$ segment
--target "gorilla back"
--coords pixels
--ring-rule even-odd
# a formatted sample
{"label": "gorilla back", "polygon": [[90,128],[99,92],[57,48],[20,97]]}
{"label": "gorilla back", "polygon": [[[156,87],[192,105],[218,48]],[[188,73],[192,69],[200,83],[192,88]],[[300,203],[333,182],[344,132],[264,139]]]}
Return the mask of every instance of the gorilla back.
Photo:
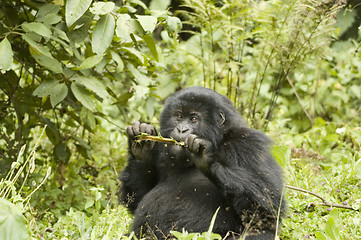
{"label": "gorilla back", "polygon": [[270,140],[262,133],[256,130],[248,128],[229,100],[225,97],[210,89],[199,87],[192,87],[177,92],[168,98],[160,118],[160,130],[161,136],[185,142],[185,146],[181,146],[150,141],[136,142],[136,136],[143,133],[156,136],[157,132],[153,126],[149,124],[137,122],[127,128],[129,143],[128,164],[120,176],[122,183],[120,201],[126,205],[134,215],[134,221],[132,229],[138,235],[152,236],[159,239],[172,237],[169,232],[173,230],[182,231],[183,228],[189,232],[203,232],[208,230],[212,216],[219,209],[213,231],[223,236],[242,236],[249,240],[263,240],[274,239],[277,227],[278,216],[283,216],[285,205],[282,196],[283,185],[281,169],[275,161],[269,151]]}

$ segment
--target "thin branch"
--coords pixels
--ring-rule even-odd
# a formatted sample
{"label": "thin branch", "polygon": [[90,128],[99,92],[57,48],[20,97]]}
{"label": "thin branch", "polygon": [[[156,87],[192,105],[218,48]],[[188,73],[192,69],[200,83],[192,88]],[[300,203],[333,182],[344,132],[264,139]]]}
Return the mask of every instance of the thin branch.
{"label": "thin branch", "polygon": [[331,203],[327,202],[327,200],[321,196],[311,191],[304,189],[288,185],[285,185],[285,187],[290,189],[298,191],[312,195],[322,200],[322,201],[323,202],[318,205],[325,206],[339,208],[340,208],[357,211],[359,210],[353,208],[350,206],[346,206],[344,205]]}
{"label": "thin branch", "polygon": [[148,140],[157,142],[168,143],[177,145],[181,146],[185,146],[185,143],[183,142],[179,142],[172,138],[164,138],[160,136],[153,136],[143,133],[143,134],[136,136],[136,141],[144,141]]}

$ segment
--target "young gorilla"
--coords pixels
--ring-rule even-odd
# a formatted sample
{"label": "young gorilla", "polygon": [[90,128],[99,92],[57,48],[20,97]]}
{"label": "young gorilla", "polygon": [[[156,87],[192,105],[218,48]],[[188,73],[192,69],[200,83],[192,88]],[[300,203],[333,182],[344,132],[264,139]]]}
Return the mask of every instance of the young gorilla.
{"label": "young gorilla", "polygon": [[285,206],[282,197],[282,171],[271,155],[268,148],[270,143],[269,139],[261,132],[248,128],[229,100],[225,97],[212,90],[200,87],[193,87],[179,91],[168,98],[160,119],[160,130],[161,136],[185,142],[185,147],[172,144],[157,143],[149,141],[143,142],[135,142],[135,137],[142,133],[157,135],[156,131],[152,125],[137,122],[127,128],[129,139],[129,151],[128,164],[120,176],[122,183],[120,200],[125,203],[134,215],[134,221],[132,229],[137,235],[144,234],[160,239],[170,237],[169,231],[174,230],[182,231],[183,228],[189,232],[203,232],[208,230],[210,222],[218,207],[220,207],[213,230],[223,236],[230,236],[234,233],[245,236],[247,240],[270,240],[275,238],[278,212],[282,216]]}

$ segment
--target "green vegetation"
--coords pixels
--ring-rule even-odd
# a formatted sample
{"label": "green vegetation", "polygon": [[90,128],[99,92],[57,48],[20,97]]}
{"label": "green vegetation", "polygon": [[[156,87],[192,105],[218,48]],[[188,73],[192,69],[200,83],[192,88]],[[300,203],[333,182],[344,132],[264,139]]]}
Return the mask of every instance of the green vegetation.
{"label": "green vegetation", "polygon": [[[276,141],[272,152],[283,168],[287,185],[308,190],[324,199],[312,194],[285,188],[285,195],[288,200],[288,213],[282,224],[280,239],[313,239],[324,240],[361,239],[360,217],[361,199],[361,54],[361,31],[356,20],[361,14],[361,7],[341,0],[226,0],[222,1],[184,0],[185,9],[173,13],[166,10],[171,1],[151,0],[149,6],[138,0],[110,1],[64,0],[6,0],[0,2],[0,239],[133,239],[132,235],[126,236],[132,220],[124,207],[117,203],[118,173],[124,165],[127,143],[124,128],[134,121],[142,119],[157,125],[163,99],[179,88],[196,85],[212,88],[229,97],[251,126],[265,131]],[[211,233],[212,223],[210,218],[210,231],[203,233],[174,232],[177,239],[219,239],[218,235]],[[178,40],[182,25],[180,18],[192,34],[190,38]]]}

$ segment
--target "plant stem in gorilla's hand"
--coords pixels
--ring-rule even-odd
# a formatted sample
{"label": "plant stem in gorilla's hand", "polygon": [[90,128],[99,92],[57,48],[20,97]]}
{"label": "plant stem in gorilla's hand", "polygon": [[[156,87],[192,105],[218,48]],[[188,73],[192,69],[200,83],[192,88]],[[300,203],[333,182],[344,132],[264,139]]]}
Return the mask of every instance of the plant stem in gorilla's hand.
{"label": "plant stem in gorilla's hand", "polygon": [[183,142],[179,142],[172,138],[164,138],[161,136],[152,136],[145,133],[142,133],[142,134],[135,137],[137,142],[150,140],[151,141],[166,143],[174,144],[177,145],[181,146],[185,146],[185,143]]}

